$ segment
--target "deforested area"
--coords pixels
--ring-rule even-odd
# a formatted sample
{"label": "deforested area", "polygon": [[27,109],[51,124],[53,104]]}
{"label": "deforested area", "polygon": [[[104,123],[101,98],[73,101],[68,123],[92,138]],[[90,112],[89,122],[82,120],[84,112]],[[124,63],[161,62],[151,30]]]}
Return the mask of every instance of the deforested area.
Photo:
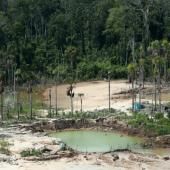
{"label": "deforested area", "polygon": [[130,170],[169,170],[170,166],[170,0],[165,0],[0,0],[0,170],[38,170],[51,170],[55,169],[62,170]]}

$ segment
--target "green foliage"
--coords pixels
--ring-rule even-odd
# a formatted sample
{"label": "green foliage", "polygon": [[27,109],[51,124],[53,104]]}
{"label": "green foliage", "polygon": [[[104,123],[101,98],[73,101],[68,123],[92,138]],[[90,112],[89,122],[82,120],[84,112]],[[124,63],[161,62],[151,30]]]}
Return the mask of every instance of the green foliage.
{"label": "green foliage", "polygon": [[129,119],[128,124],[136,128],[144,129],[145,133],[149,134],[160,135],[165,135],[170,133],[170,119],[164,118],[162,114],[161,113],[157,113],[153,119],[149,118],[148,115],[144,114],[140,114],[136,113],[131,117]]}
{"label": "green foliage", "polygon": [[7,141],[3,140],[0,139],[0,153],[3,154],[9,155],[10,153],[9,149],[8,146],[9,148],[9,143]]}
{"label": "green foliage", "polygon": [[34,156],[38,157],[42,156],[42,151],[34,149],[27,149],[29,150],[25,150],[20,153],[22,157],[29,157]]}
{"label": "green foliage", "polygon": [[[15,0],[8,3],[5,7],[0,5],[0,66],[0,71],[4,71],[6,84],[11,84],[14,80],[6,81],[12,77],[14,71],[16,75],[18,83],[22,83],[31,80],[37,82],[46,78],[50,79],[56,77],[56,72],[59,76],[60,81],[65,81],[69,80],[72,72],[74,79],[81,79],[81,80],[105,78],[108,71],[111,72],[112,78],[126,78],[128,73],[127,66],[135,57],[136,63],[140,63],[139,58],[143,58],[148,61],[147,52],[147,46],[152,52],[152,57],[158,56],[163,57],[168,66],[170,65],[168,55],[169,42],[168,42],[170,26],[168,16],[170,8],[170,3],[165,0],[154,0],[154,3],[135,0],[132,3],[131,0],[124,1],[102,0],[87,0],[83,1],[77,0],[70,0],[66,1],[60,0],[53,0],[49,1],[35,0],[31,1],[25,0]],[[146,71],[148,68],[147,74],[151,72],[150,67],[145,67]],[[163,55],[161,55],[160,49],[163,49]]]}
{"label": "green foliage", "polygon": [[155,119],[159,119],[157,120],[162,119],[164,118],[164,117],[163,113],[156,113],[155,115]]}

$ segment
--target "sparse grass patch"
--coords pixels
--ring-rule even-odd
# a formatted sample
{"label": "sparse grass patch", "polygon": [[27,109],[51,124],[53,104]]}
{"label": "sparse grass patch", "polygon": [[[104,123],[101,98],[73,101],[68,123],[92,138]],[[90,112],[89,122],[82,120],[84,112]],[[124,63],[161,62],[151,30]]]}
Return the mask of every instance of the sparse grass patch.
{"label": "sparse grass patch", "polygon": [[9,148],[9,143],[7,141],[3,140],[0,139],[0,153],[3,154],[10,155],[10,152],[8,146]]}
{"label": "sparse grass patch", "polygon": [[25,150],[20,153],[22,157],[27,157],[34,156],[38,157],[42,156],[42,151],[35,149],[27,149],[29,150]]}

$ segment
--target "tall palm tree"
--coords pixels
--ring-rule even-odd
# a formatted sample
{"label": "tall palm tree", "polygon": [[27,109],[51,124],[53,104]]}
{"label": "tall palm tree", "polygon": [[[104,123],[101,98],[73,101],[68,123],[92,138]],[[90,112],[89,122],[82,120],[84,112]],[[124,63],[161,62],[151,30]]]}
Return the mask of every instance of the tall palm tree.
{"label": "tall palm tree", "polygon": [[167,79],[167,76],[168,72],[167,74],[168,62],[168,58],[170,55],[170,42],[169,44],[168,40],[163,40],[161,43],[162,48],[163,52],[164,62],[164,79],[166,83]]}
{"label": "tall palm tree", "polygon": [[18,121],[20,118],[20,113],[21,109],[20,96],[19,86],[22,76],[21,69],[17,69],[15,72],[15,78],[16,86],[15,84],[16,88],[15,86],[16,90],[16,104],[15,102],[17,110]]}
{"label": "tall palm tree", "polygon": [[155,91],[154,94],[155,98],[154,96],[155,100],[155,107],[154,109],[156,112],[157,108],[157,90],[158,88],[159,102],[159,107],[161,112],[161,67],[163,63],[163,62],[162,58],[160,56],[156,56],[158,57],[154,57],[152,60],[153,68],[153,74],[155,85],[154,84],[155,89],[154,87]]}
{"label": "tall palm tree", "polygon": [[135,111],[134,105],[135,101],[135,97],[134,86],[135,77],[137,69],[137,64],[132,63],[128,65],[128,73],[130,77],[132,85],[132,111]]}
{"label": "tall palm tree", "polygon": [[144,88],[144,71],[145,59],[141,58],[139,61],[139,79],[140,83],[139,90],[139,102],[141,105],[141,89]]}
{"label": "tall palm tree", "polygon": [[154,106],[153,110],[156,111],[157,109],[157,81],[159,70],[158,64],[159,64],[160,47],[160,42],[157,40],[156,40],[152,42],[151,43],[148,49],[150,51],[151,55],[151,60],[153,68],[152,69],[153,82],[154,86],[154,93],[153,91],[154,96],[152,97],[154,97],[153,102],[154,100]]}

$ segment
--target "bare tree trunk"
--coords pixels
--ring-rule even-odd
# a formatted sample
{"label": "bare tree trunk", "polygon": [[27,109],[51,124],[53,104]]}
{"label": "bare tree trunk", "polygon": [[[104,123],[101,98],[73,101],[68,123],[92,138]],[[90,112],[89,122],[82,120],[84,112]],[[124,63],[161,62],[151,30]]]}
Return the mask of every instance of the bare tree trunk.
{"label": "bare tree trunk", "polygon": [[156,81],[156,77],[154,80],[154,102],[155,100],[154,111],[158,110],[157,109],[157,90]]}
{"label": "bare tree trunk", "polygon": [[32,105],[32,93],[30,93],[30,115],[31,121],[33,118]]}
{"label": "bare tree trunk", "polygon": [[139,103],[141,106],[141,87],[139,87]]}
{"label": "bare tree trunk", "polygon": [[3,121],[4,120],[3,107],[3,91],[0,95],[1,101],[1,120]]}
{"label": "bare tree trunk", "polygon": [[32,106],[32,88],[30,84],[29,83],[29,87],[28,91],[29,95],[29,99],[30,111],[30,118],[32,121],[33,117]]}
{"label": "bare tree trunk", "polygon": [[135,54],[135,37],[133,35],[132,42],[132,51],[133,63],[136,63]]}
{"label": "bare tree trunk", "polygon": [[14,85],[13,83],[13,88],[14,102],[14,108],[16,108],[16,82],[15,69],[13,75],[14,73],[14,83],[13,81]]}
{"label": "bare tree trunk", "polygon": [[51,88],[49,91],[49,113],[50,119],[52,117],[51,110]]}
{"label": "bare tree trunk", "polygon": [[81,98],[81,114],[82,112],[82,96]]}
{"label": "bare tree trunk", "polygon": [[56,93],[56,117],[58,114],[58,83],[56,81],[55,95]]}
{"label": "bare tree trunk", "polygon": [[20,96],[19,91],[18,89],[17,96],[17,111],[18,121],[20,118]]}
{"label": "bare tree trunk", "polygon": [[109,84],[108,85],[109,99],[109,113],[111,110],[111,95],[110,82],[110,73],[108,73],[108,80]]}
{"label": "bare tree trunk", "polygon": [[73,98],[74,97],[70,96],[70,100],[71,104],[70,102],[71,106],[71,113],[73,116],[74,111]]}
{"label": "bare tree trunk", "polygon": [[164,70],[164,74],[165,82],[167,82],[167,63],[168,59],[167,61],[167,56],[165,57]]}
{"label": "bare tree trunk", "polygon": [[134,79],[132,77],[132,112],[134,112],[134,102],[135,104],[134,97]]}
{"label": "bare tree trunk", "polygon": [[160,112],[162,112],[161,99],[161,87],[159,90],[159,108]]}
{"label": "bare tree trunk", "polygon": [[159,81],[158,79],[159,83],[159,88],[158,86],[159,94],[159,109],[161,113],[161,81],[160,72],[158,76],[159,76]]}

